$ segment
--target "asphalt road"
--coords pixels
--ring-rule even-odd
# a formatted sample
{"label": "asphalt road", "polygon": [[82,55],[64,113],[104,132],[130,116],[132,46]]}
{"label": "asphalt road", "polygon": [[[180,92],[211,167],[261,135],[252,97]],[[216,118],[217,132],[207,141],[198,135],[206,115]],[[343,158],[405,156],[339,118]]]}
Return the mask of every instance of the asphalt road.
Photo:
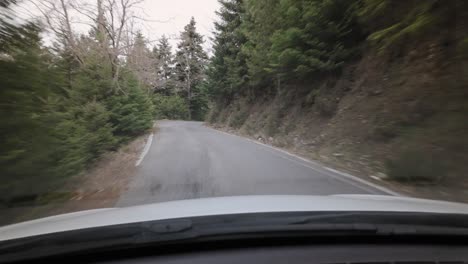
{"label": "asphalt road", "polygon": [[330,170],[313,162],[309,162],[268,146],[240,137],[228,134],[206,127],[200,122],[170,121],[162,121],[158,123],[160,130],[154,136],[152,144],[137,170],[137,174],[133,178],[128,190],[122,194],[116,206],[127,206],[166,201],[206,197],[242,195],[285,194],[305,194],[320,195],[343,194],[389,194],[383,189],[348,175],[344,175],[338,172]]}

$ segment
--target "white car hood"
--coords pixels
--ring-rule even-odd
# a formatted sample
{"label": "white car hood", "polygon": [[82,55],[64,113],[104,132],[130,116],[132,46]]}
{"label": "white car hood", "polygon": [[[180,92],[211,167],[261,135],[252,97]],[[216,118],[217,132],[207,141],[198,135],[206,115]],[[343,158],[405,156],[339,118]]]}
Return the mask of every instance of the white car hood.
{"label": "white car hood", "polygon": [[412,198],[374,195],[344,195],[322,196],[276,195],[265,195],[263,196],[244,196],[209,198],[175,201],[120,208],[110,208],[90,210],[54,216],[6,226],[0,228],[0,241],[43,234],[87,228],[138,222],[188,217],[249,213],[325,211],[359,211],[404,212],[447,213],[458,214],[468,214],[468,204],[446,202]]}

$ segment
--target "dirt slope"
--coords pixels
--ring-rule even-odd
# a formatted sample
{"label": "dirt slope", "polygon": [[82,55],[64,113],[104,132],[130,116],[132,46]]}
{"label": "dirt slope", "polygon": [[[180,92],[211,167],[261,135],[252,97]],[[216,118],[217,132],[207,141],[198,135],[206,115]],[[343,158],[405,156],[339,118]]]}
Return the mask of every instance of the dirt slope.
{"label": "dirt slope", "polygon": [[468,202],[468,98],[467,77],[464,73],[466,60],[455,58],[454,48],[440,40],[433,39],[423,42],[413,43],[396,54],[367,53],[357,62],[347,66],[339,77],[329,77],[314,84],[296,84],[283,87],[275,96],[266,96],[249,101],[241,96],[221,110],[214,108],[207,118],[213,125],[235,131],[292,151],[368,179],[379,182],[407,194],[421,197]]}

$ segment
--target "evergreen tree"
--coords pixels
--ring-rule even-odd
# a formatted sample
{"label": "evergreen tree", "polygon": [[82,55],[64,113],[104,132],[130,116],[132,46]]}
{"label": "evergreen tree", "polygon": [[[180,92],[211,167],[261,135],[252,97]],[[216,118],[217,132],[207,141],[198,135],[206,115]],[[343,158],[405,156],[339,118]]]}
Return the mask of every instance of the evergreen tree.
{"label": "evergreen tree", "polygon": [[181,40],[178,44],[175,59],[175,72],[179,94],[187,100],[189,107],[189,114],[188,118],[192,120],[192,115],[200,105],[192,103],[201,97],[200,90],[197,86],[200,85],[204,77],[204,73],[207,59],[207,55],[203,49],[202,45],[204,41],[202,36],[196,31],[196,23],[193,16],[188,25],[186,25],[180,35]]}
{"label": "evergreen tree", "polygon": [[215,98],[220,98],[227,102],[248,87],[249,94],[259,94],[267,92],[265,88],[277,93],[281,90],[282,82],[302,81],[338,71],[345,61],[350,59],[355,54],[364,37],[359,28],[356,17],[356,10],[360,5],[354,1],[348,0],[331,0],[327,1],[319,0],[285,0],[279,1],[265,0],[247,1],[243,4],[241,0],[220,0],[221,8],[218,14],[220,21],[215,24],[214,53],[207,71],[208,78],[207,87],[210,95]]}
{"label": "evergreen tree", "polygon": [[158,40],[158,44],[153,49],[153,56],[156,56],[157,62],[155,66],[158,74],[157,79],[157,90],[162,93],[166,95],[170,95],[174,94],[174,81],[173,64],[174,60],[172,52],[172,48],[167,37],[164,35]]}
{"label": "evergreen tree", "polygon": [[246,13],[244,21],[241,26],[242,30],[247,38],[247,42],[242,47],[242,51],[247,57],[247,66],[251,83],[251,85],[258,88],[266,85],[270,81],[272,76],[269,70],[270,64],[268,59],[270,50],[272,44],[270,39],[276,29],[281,26],[278,18],[281,16],[281,10],[279,10],[278,5],[280,1],[262,0],[255,1],[248,1],[245,3]]}
{"label": "evergreen tree", "polygon": [[[157,72],[148,63],[146,43],[142,34],[138,35],[127,59],[109,60],[109,48],[96,29],[75,39],[73,50],[66,46],[65,36],[59,36],[58,41],[53,48],[41,47],[39,27],[31,23],[21,25],[11,19],[15,16],[8,6],[16,1],[8,1],[0,4],[0,95],[0,176],[2,183],[0,187],[0,201],[9,203],[20,197],[28,196],[32,202],[36,199],[60,186],[68,177],[78,173],[105,152],[116,148],[120,142],[145,131],[152,126],[154,108],[148,95],[143,89],[147,87],[147,71]],[[126,65],[130,72],[125,75],[120,74],[117,84],[114,79],[116,69]]]}
{"label": "evergreen tree", "polygon": [[39,28],[30,23],[19,27],[0,18],[0,88],[0,147],[0,179],[2,183],[0,187],[0,200],[7,199],[12,196],[34,193],[38,192],[35,185],[43,179],[48,176],[48,171],[53,161],[49,154],[51,150],[50,144],[52,139],[48,129],[50,128],[43,118],[46,107],[45,101],[51,97],[51,91],[60,83],[55,74],[55,70],[48,67],[39,44]]}
{"label": "evergreen tree", "polygon": [[137,135],[151,128],[153,121],[153,105],[147,93],[143,92],[142,88],[139,86],[137,78],[130,72],[128,72],[125,77],[124,83],[120,84],[126,89],[126,94],[114,95],[108,99],[107,104],[111,112],[110,120],[115,128],[115,134],[121,137],[125,140],[129,137]]}
{"label": "evergreen tree", "polygon": [[363,38],[356,26],[354,9],[356,6],[355,1],[350,0],[334,1],[300,1],[284,0],[277,5],[278,13],[278,26],[273,32],[270,39],[271,43],[269,54],[269,71],[283,78],[298,78],[302,79],[333,71],[339,68],[348,59],[353,55],[354,49]]}
{"label": "evergreen tree", "polygon": [[207,73],[209,78],[206,87],[211,96],[217,98],[222,97],[227,99],[231,98],[245,86],[248,78],[247,68],[245,54],[241,52],[241,47],[246,43],[246,38],[240,27],[242,24],[242,20],[245,12],[243,4],[241,0],[220,0],[221,8],[217,13],[221,20],[215,23],[215,33],[213,50],[215,55],[211,58]]}

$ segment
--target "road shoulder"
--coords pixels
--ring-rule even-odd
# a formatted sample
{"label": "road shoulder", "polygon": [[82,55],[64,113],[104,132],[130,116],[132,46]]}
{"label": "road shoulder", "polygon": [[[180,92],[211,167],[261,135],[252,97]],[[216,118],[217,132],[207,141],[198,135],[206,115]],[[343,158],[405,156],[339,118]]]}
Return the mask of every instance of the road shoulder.
{"label": "road shoulder", "polygon": [[340,180],[352,185],[368,188],[369,191],[375,189],[387,195],[398,196],[405,196],[397,191],[387,187],[380,182],[371,181],[363,177],[358,177],[331,167],[320,162],[311,160],[301,156],[298,154],[286,149],[281,148],[265,143],[266,142],[247,135],[242,134],[238,131],[230,129],[224,129],[217,127],[211,126],[205,123],[204,125],[208,128],[220,133],[237,137],[255,144],[263,146],[269,152],[308,168],[315,170],[320,170],[321,173]]}
{"label": "road shoulder", "polygon": [[55,215],[85,210],[113,207],[119,198],[121,193],[125,192],[137,169],[136,164],[140,157],[149,138],[151,132],[136,138],[118,149],[117,151],[106,153],[99,159],[86,171],[67,180],[63,187],[47,195],[50,199],[38,202],[34,204],[21,205],[10,208],[0,208],[1,217],[0,224],[3,225],[19,222]]}

